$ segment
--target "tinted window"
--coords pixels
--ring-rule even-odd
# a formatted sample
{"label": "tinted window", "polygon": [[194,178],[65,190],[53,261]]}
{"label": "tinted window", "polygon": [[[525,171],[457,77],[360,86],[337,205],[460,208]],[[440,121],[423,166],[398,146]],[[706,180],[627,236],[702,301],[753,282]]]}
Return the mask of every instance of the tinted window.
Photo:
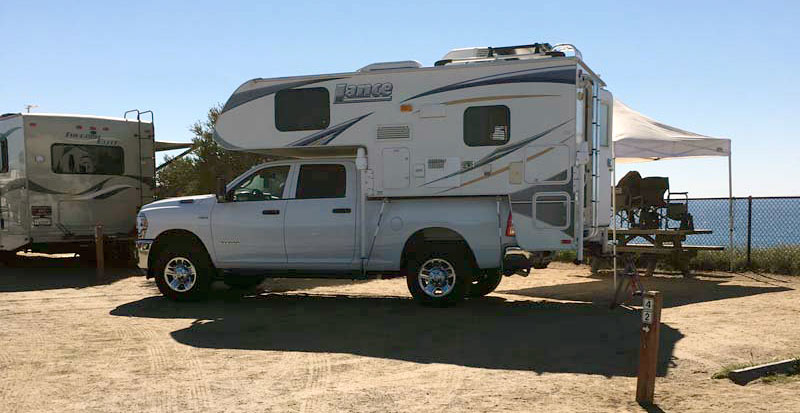
{"label": "tinted window", "polygon": [[277,92],[275,98],[275,123],[278,131],[293,131],[326,129],[330,123],[330,104],[329,93],[326,88],[306,88],[304,89],[287,89]]}
{"label": "tinted window", "polygon": [[7,173],[9,169],[8,152],[8,143],[6,138],[0,138],[0,173]]}
{"label": "tinted window", "polygon": [[273,200],[282,199],[290,167],[291,166],[277,166],[270,167],[257,171],[237,185],[232,192],[232,198],[234,202]]}
{"label": "tinted window", "polygon": [[345,197],[346,191],[346,171],[344,166],[339,164],[322,164],[318,165],[303,165],[300,169],[296,194],[296,199],[329,198],[341,198]]}
{"label": "tinted window", "polygon": [[505,144],[509,141],[510,133],[510,112],[508,106],[499,105],[495,106],[483,106],[467,108],[464,113],[464,141],[469,146],[496,146]]}
{"label": "tinted window", "polygon": [[83,174],[106,175],[123,175],[125,170],[124,163],[124,153],[122,147],[112,146],[84,145],[67,144],[54,144],[51,148],[51,160],[53,173],[62,174]]}

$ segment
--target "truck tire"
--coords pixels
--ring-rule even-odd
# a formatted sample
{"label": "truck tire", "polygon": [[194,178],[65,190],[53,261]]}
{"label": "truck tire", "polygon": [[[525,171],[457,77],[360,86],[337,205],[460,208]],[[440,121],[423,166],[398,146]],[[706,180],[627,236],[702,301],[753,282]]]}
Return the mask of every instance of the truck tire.
{"label": "truck tire", "polygon": [[0,265],[9,265],[12,263],[16,260],[16,251],[0,251]]}
{"label": "truck tire", "polygon": [[406,269],[407,286],[413,298],[418,302],[424,305],[443,307],[454,305],[463,300],[468,291],[471,284],[471,270],[469,266],[469,251],[464,248],[455,248],[451,246],[438,247],[433,245],[419,252],[408,261]]}
{"label": "truck tire", "polygon": [[171,243],[162,250],[155,259],[155,278],[158,289],[164,296],[177,301],[189,301],[203,299],[207,297],[213,277],[213,268],[207,253],[204,248],[195,242],[179,240]]}
{"label": "truck tire", "polygon": [[475,276],[471,283],[467,296],[470,297],[475,298],[484,296],[496,290],[500,283],[503,276],[499,270],[491,270],[482,272]]}

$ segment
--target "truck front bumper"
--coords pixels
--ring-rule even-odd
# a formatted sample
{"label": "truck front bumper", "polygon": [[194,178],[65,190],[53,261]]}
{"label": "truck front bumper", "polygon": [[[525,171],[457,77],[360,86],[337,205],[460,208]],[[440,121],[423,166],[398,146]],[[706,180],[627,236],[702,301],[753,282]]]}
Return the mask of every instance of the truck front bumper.
{"label": "truck front bumper", "polygon": [[137,262],[139,268],[147,272],[148,270],[148,261],[150,249],[154,240],[140,239],[136,241],[136,247],[138,259]]}

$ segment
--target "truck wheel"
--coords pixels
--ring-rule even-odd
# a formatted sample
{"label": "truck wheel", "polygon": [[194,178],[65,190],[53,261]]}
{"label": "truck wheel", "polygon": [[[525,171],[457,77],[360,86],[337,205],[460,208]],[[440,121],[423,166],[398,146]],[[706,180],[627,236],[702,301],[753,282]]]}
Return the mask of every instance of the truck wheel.
{"label": "truck wheel", "polygon": [[484,296],[496,290],[502,279],[502,275],[499,270],[492,270],[479,273],[472,281],[467,296],[475,298]]}
{"label": "truck wheel", "polygon": [[464,249],[452,248],[438,250],[434,247],[428,252],[423,252],[409,261],[406,271],[407,285],[411,294],[415,300],[422,304],[443,307],[453,305],[463,300],[470,287],[471,281],[470,269],[467,264],[469,252]]}
{"label": "truck wheel", "polygon": [[212,266],[207,254],[201,246],[183,243],[178,241],[173,246],[169,246],[156,257],[155,264],[155,278],[158,289],[164,296],[177,301],[186,301],[203,299],[207,296],[212,280]]}

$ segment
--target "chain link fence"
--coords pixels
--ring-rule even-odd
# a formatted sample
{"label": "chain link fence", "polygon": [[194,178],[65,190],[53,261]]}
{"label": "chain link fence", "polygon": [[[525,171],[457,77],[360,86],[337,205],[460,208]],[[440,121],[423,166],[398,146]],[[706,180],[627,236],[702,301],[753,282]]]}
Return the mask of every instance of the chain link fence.
{"label": "chain link fence", "polygon": [[713,230],[711,234],[690,235],[686,242],[695,245],[719,245],[727,247],[725,251],[701,251],[691,264],[695,269],[718,270],[730,269],[732,259],[734,271],[751,270],[782,274],[800,275],[800,197],[738,197],[733,199],[733,248],[729,249],[729,198],[693,198],[688,201],[689,212],[693,215],[695,228]]}

